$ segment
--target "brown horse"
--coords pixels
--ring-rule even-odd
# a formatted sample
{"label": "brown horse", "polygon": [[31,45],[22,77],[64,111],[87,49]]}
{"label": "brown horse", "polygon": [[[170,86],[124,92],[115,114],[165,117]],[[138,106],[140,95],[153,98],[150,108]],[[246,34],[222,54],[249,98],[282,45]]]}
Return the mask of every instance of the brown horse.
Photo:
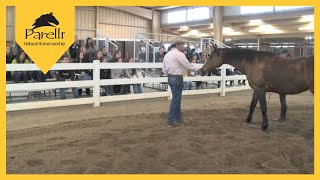
{"label": "brown horse", "polygon": [[309,90],[314,94],[314,56],[289,58],[284,58],[274,53],[245,49],[240,49],[228,48],[220,49],[215,46],[215,49],[212,53],[202,69],[205,74],[219,67],[223,64],[228,64],[236,68],[246,75],[250,86],[254,91],[250,107],[250,110],[246,122],[249,123],[252,121],[252,115],[258,101],[259,101],[261,110],[263,117],[263,123],[261,130],[265,131],[268,127],[266,92],[274,92],[280,94],[281,112],[279,120],[281,122],[287,120],[287,110],[286,95],[297,94]]}

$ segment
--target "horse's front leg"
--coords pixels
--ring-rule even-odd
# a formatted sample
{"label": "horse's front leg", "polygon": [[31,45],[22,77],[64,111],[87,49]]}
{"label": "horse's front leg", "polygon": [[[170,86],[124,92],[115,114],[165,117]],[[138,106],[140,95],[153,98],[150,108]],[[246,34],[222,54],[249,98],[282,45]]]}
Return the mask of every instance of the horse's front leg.
{"label": "horse's front leg", "polygon": [[261,129],[262,131],[266,131],[268,127],[267,109],[266,98],[266,91],[263,89],[259,90],[256,91],[259,101],[261,110],[263,117],[263,123]]}
{"label": "horse's front leg", "polygon": [[287,110],[286,95],[284,94],[279,94],[281,106],[281,111],[280,118],[278,119],[281,123],[282,122],[287,120]]}
{"label": "horse's front leg", "polygon": [[252,98],[252,101],[251,101],[249,113],[247,117],[246,123],[251,123],[252,119],[252,116],[258,101],[257,93],[254,91]]}

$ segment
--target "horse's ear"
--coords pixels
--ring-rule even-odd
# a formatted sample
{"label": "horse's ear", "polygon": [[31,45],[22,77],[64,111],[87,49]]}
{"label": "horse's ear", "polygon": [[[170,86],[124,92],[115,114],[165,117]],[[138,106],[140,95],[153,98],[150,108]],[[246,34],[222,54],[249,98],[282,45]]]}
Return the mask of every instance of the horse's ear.
{"label": "horse's ear", "polygon": [[50,15],[53,15],[53,12],[50,12]]}
{"label": "horse's ear", "polygon": [[217,45],[215,44],[213,44],[213,49],[214,47],[213,51],[218,51],[219,49]]}

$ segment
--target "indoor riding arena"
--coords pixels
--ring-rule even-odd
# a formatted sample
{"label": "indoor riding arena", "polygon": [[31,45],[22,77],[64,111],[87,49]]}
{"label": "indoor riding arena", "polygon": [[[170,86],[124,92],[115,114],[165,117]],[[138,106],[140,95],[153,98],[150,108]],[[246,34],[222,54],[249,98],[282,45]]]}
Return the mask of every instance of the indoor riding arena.
{"label": "indoor riding arena", "polygon": [[[7,174],[314,174],[314,107],[313,84],[299,93],[286,95],[287,111],[277,92],[265,92],[265,99],[269,127],[264,131],[260,129],[265,119],[261,98],[254,110],[251,123],[246,121],[251,108],[256,86],[247,72],[231,64],[224,64],[206,74],[197,72],[185,71],[181,106],[183,122],[176,126],[168,126],[167,121],[172,95],[167,76],[162,72],[163,62],[172,44],[178,40],[185,42],[184,54],[186,59],[195,66],[200,68],[214,59],[213,53],[219,48],[244,49],[267,52],[273,56],[289,63],[314,54],[314,8],[309,6],[151,6],[121,7],[107,6],[75,7],[75,41],[50,70],[45,74],[36,67],[22,64],[33,64],[32,60],[15,41],[15,7],[7,7],[6,88],[6,126],[7,130],[6,153]],[[286,75],[287,79],[283,84],[289,83],[291,89],[296,87],[296,81],[304,72]],[[70,80],[61,79],[66,71],[71,72]],[[65,63],[73,63],[72,67]]]}

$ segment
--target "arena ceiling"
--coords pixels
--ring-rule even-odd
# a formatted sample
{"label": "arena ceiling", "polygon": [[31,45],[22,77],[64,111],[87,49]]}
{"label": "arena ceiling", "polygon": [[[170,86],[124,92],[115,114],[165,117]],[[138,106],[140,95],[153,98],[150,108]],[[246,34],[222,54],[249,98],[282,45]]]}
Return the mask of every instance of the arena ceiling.
{"label": "arena ceiling", "polygon": [[[256,40],[259,36],[264,42],[281,41],[285,42],[287,41],[291,41],[299,43],[308,40],[312,37],[313,39],[314,25],[314,9],[306,9],[302,10],[292,11],[273,14],[267,14],[232,16],[224,17],[223,24],[223,35],[225,39],[229,39],[243,41],[248,41],[251,39]],[[182,35],[188,37],[212,37],[214,30],[213,19],[206,20],[197,22],[176,24],[172,25],[162,25],[161,27],[164,31],[179,35]],[[148,6],[143,8],[161,11],[177,8],[177,6]]]}

